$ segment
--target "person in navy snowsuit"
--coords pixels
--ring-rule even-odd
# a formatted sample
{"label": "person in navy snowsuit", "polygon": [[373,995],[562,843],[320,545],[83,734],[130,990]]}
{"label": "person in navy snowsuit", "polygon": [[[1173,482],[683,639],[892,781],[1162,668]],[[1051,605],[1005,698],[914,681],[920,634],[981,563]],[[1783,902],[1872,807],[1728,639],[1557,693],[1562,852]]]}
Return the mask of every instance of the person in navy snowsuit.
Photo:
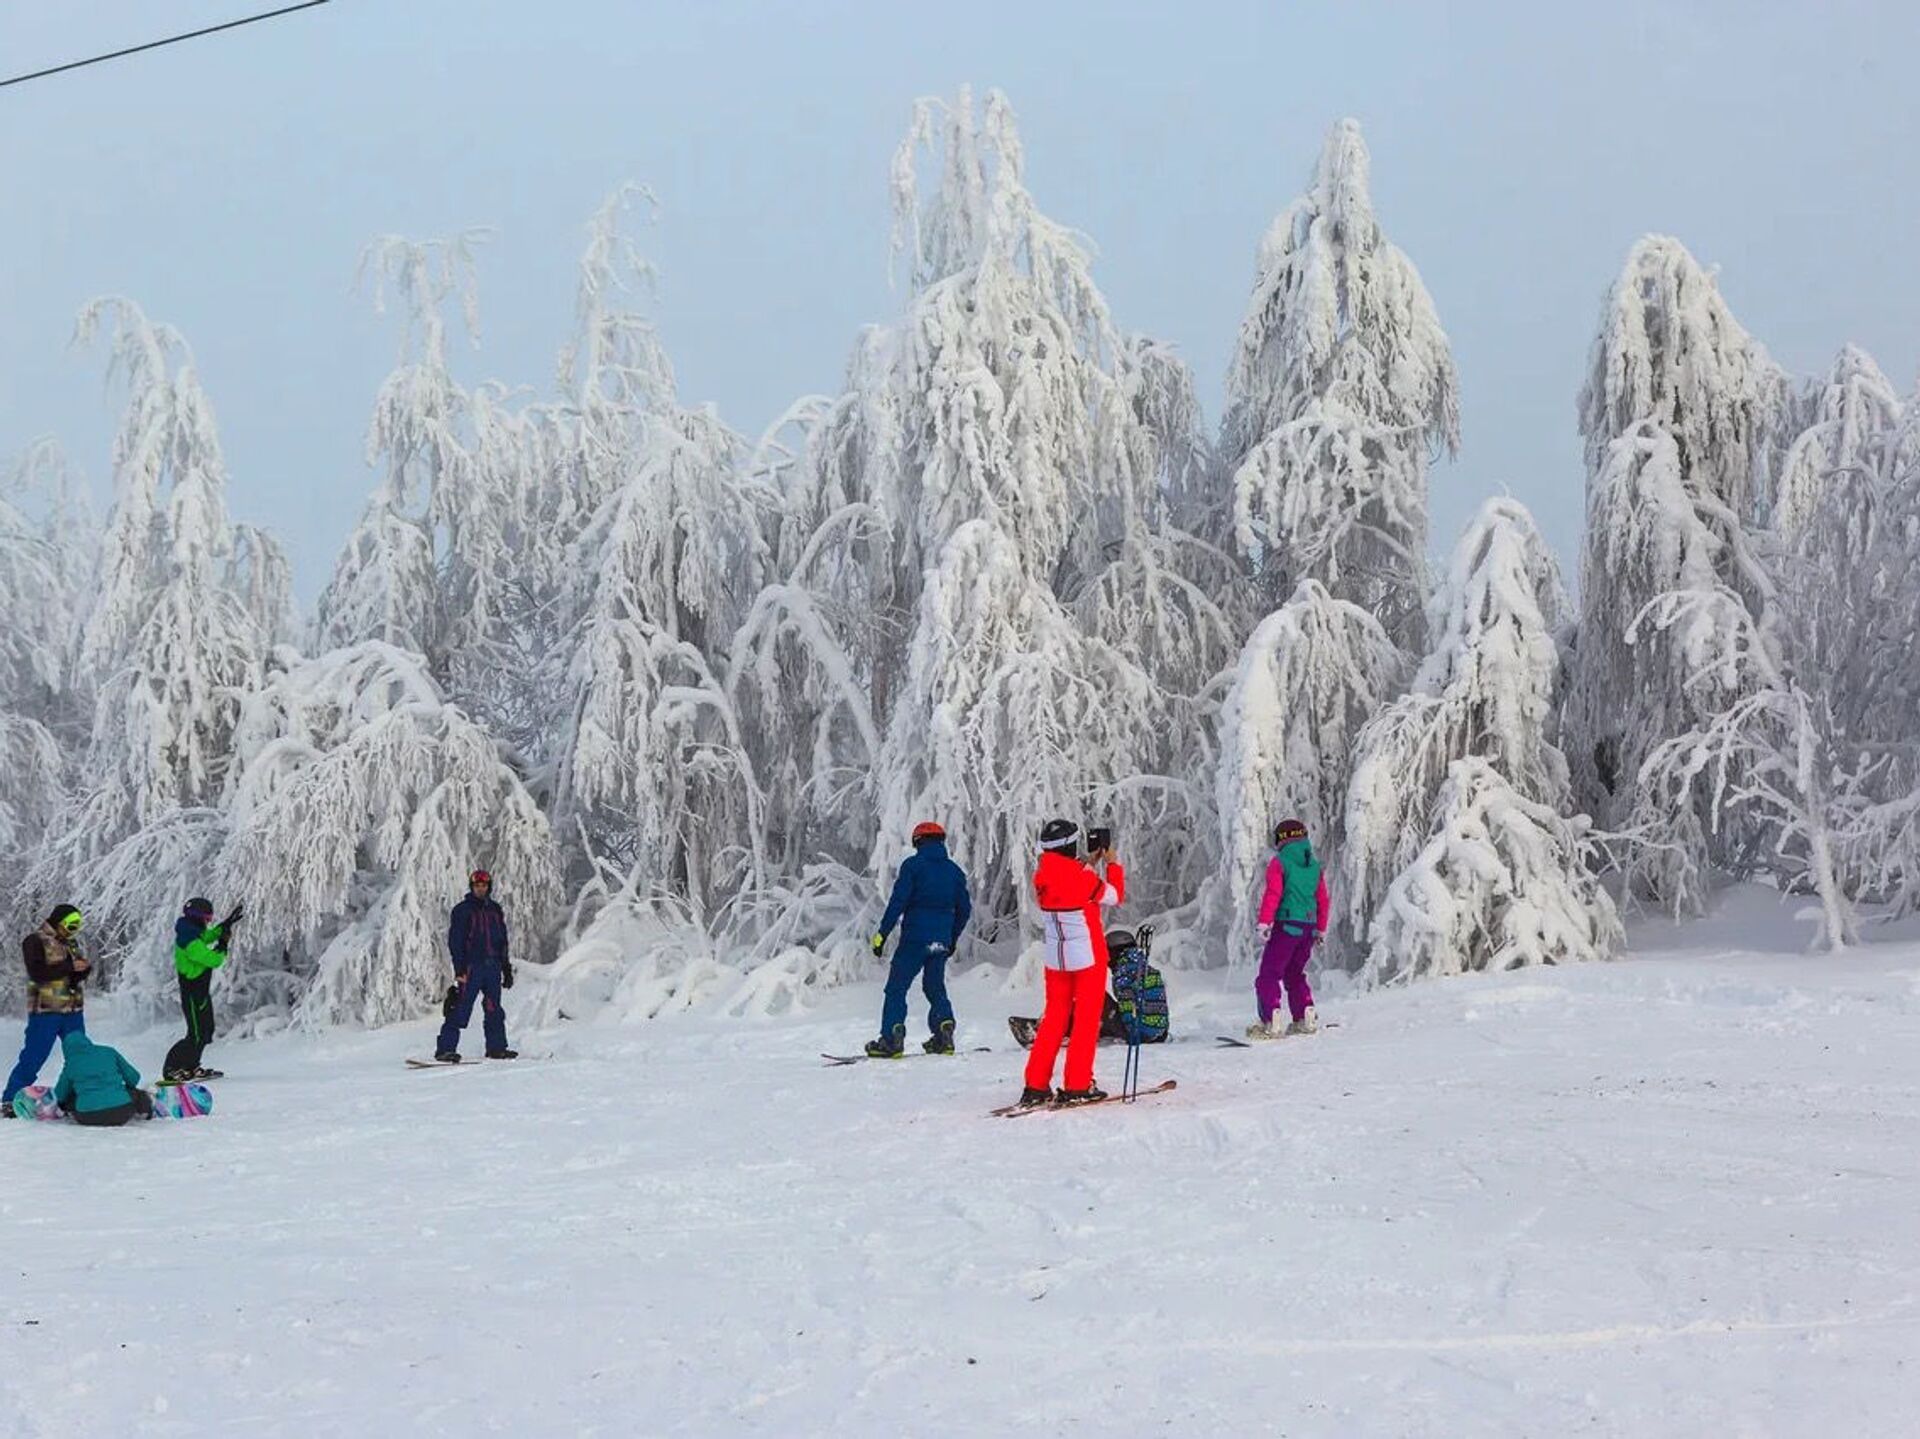
{"label": "person in navy snowsuit", "polygon": [[459,1040],[470,1019],[476,998],[483,1002],[483,1028],[486,1056],[491,1059],[516,1059],[516,1052],[508,1048],[501,992],[513,986],[513,972],[509,956],[507,928],[502,907],[491,896],[491,875],[485,870],[475,870],[470,877],[470,893],[453,908],[447,939],[455,980],[434,1057],[441,1062],[457,1062]]}
{"label": "person in navy snowsuit", "polygon": [[945,967],[972,913],[965,874],[947,853],[944,830],[937,823],[923,822],[912,830],[913,854],[902,863],[888,905],[871,945],[876,956],[882,955],[887,938],[897,924],[901,937],[890,967],[883,1004],[880,1037],[865,1047],[873,1057],[897,1057],[904,1051],[908,989],[920,977],[929,1006],[930,1038],[922,1045],[929,1053],[953,1053],[955,1021],[945,985]]}

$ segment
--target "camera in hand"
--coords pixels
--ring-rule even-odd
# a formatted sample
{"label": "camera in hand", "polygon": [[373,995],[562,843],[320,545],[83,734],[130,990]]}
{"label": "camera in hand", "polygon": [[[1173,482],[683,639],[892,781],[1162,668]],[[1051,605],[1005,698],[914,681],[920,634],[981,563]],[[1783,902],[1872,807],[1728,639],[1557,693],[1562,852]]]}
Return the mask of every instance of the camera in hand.
{"label": "camera in hand", "polygon": [[1088,827],[1087,834],[1087,844],[1089,853],[1096,853],[1111,850],[1113,842],[1113,832],[1110,826]]}

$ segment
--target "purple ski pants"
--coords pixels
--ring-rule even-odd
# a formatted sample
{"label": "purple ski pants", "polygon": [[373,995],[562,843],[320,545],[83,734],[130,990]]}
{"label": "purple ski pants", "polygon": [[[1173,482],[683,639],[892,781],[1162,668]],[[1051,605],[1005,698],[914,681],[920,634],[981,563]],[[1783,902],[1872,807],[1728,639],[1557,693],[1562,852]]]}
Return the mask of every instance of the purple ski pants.
{"label": "purple ski pants", "polygon": [[1268,1023],[1279,1006],[1284,985],[1290,1018],[1300,1020],[1313,1002],[1306,971],[1316,936],[1311,927],[1301,926],[1297,932],[1288,932],[1288,927],[1276,924],[1265,944],[1255,982],[1255,992],[1261,1023]]}

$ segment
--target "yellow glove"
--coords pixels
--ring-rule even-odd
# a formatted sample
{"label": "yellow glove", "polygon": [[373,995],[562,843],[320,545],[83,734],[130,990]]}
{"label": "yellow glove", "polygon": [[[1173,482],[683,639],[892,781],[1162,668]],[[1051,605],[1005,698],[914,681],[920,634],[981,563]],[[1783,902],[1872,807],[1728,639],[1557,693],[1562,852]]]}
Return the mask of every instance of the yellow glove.
{"label": "yellow glove", "polygon": [[871,939],[871,951],[877,958],[882,955],[887,938],[883,934],[877,933]]}

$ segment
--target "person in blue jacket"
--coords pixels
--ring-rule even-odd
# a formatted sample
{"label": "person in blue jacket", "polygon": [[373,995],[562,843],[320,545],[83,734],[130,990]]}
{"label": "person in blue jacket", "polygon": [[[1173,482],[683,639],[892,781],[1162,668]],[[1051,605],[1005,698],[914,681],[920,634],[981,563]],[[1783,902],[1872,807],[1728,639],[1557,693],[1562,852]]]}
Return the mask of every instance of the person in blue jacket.
{"label": "person in blue jacket", "polygon": [[476,999],[483,1001],[483,1031],[487,1059],[516,1059],[517,1052],[509,1048],[500,992],[513,986],[513,972],[509,956],[507,927],[501,905],[492,898],[490,872],[476,869],[469,877],[469,894],[452,909],[447,940],[456,983],[445,1008],[445,1021],[438,1037],[435,1060],[445,1063],[459,1063],[459,1038],[469,1022]]}
{"label": "person in blue jacket", "polygon": [[929,1037],[922,1046],[929,1053],[953,1054],[955,1022],[945,983],[945,967],[970,917],[971,903],[964,871],[948,856],[943,827],[924,821],[912,830],[913,853],[901,864],[886,911],[871,944],[874,955],[882,956],[889,935],[898,924],[901,937],[889,970],[883,1005],[880,1037],[865,1045],[867,1055],[878,1058],[900,1057],[904,1051],[909,988],[918,976],[929,1004]]}
{"label": "person in blue jacket", "polygon": [[110,1047],[93,1043],[82,1031],[71,1031],[62,1037],[63,1069],[54,1091],[55,1102],[79,1124],[91,1127],[115,1127],[135,1118],[150,1119],[153,1113],[152,1097],[139,1086],[140,1076],[119,1052]]}

